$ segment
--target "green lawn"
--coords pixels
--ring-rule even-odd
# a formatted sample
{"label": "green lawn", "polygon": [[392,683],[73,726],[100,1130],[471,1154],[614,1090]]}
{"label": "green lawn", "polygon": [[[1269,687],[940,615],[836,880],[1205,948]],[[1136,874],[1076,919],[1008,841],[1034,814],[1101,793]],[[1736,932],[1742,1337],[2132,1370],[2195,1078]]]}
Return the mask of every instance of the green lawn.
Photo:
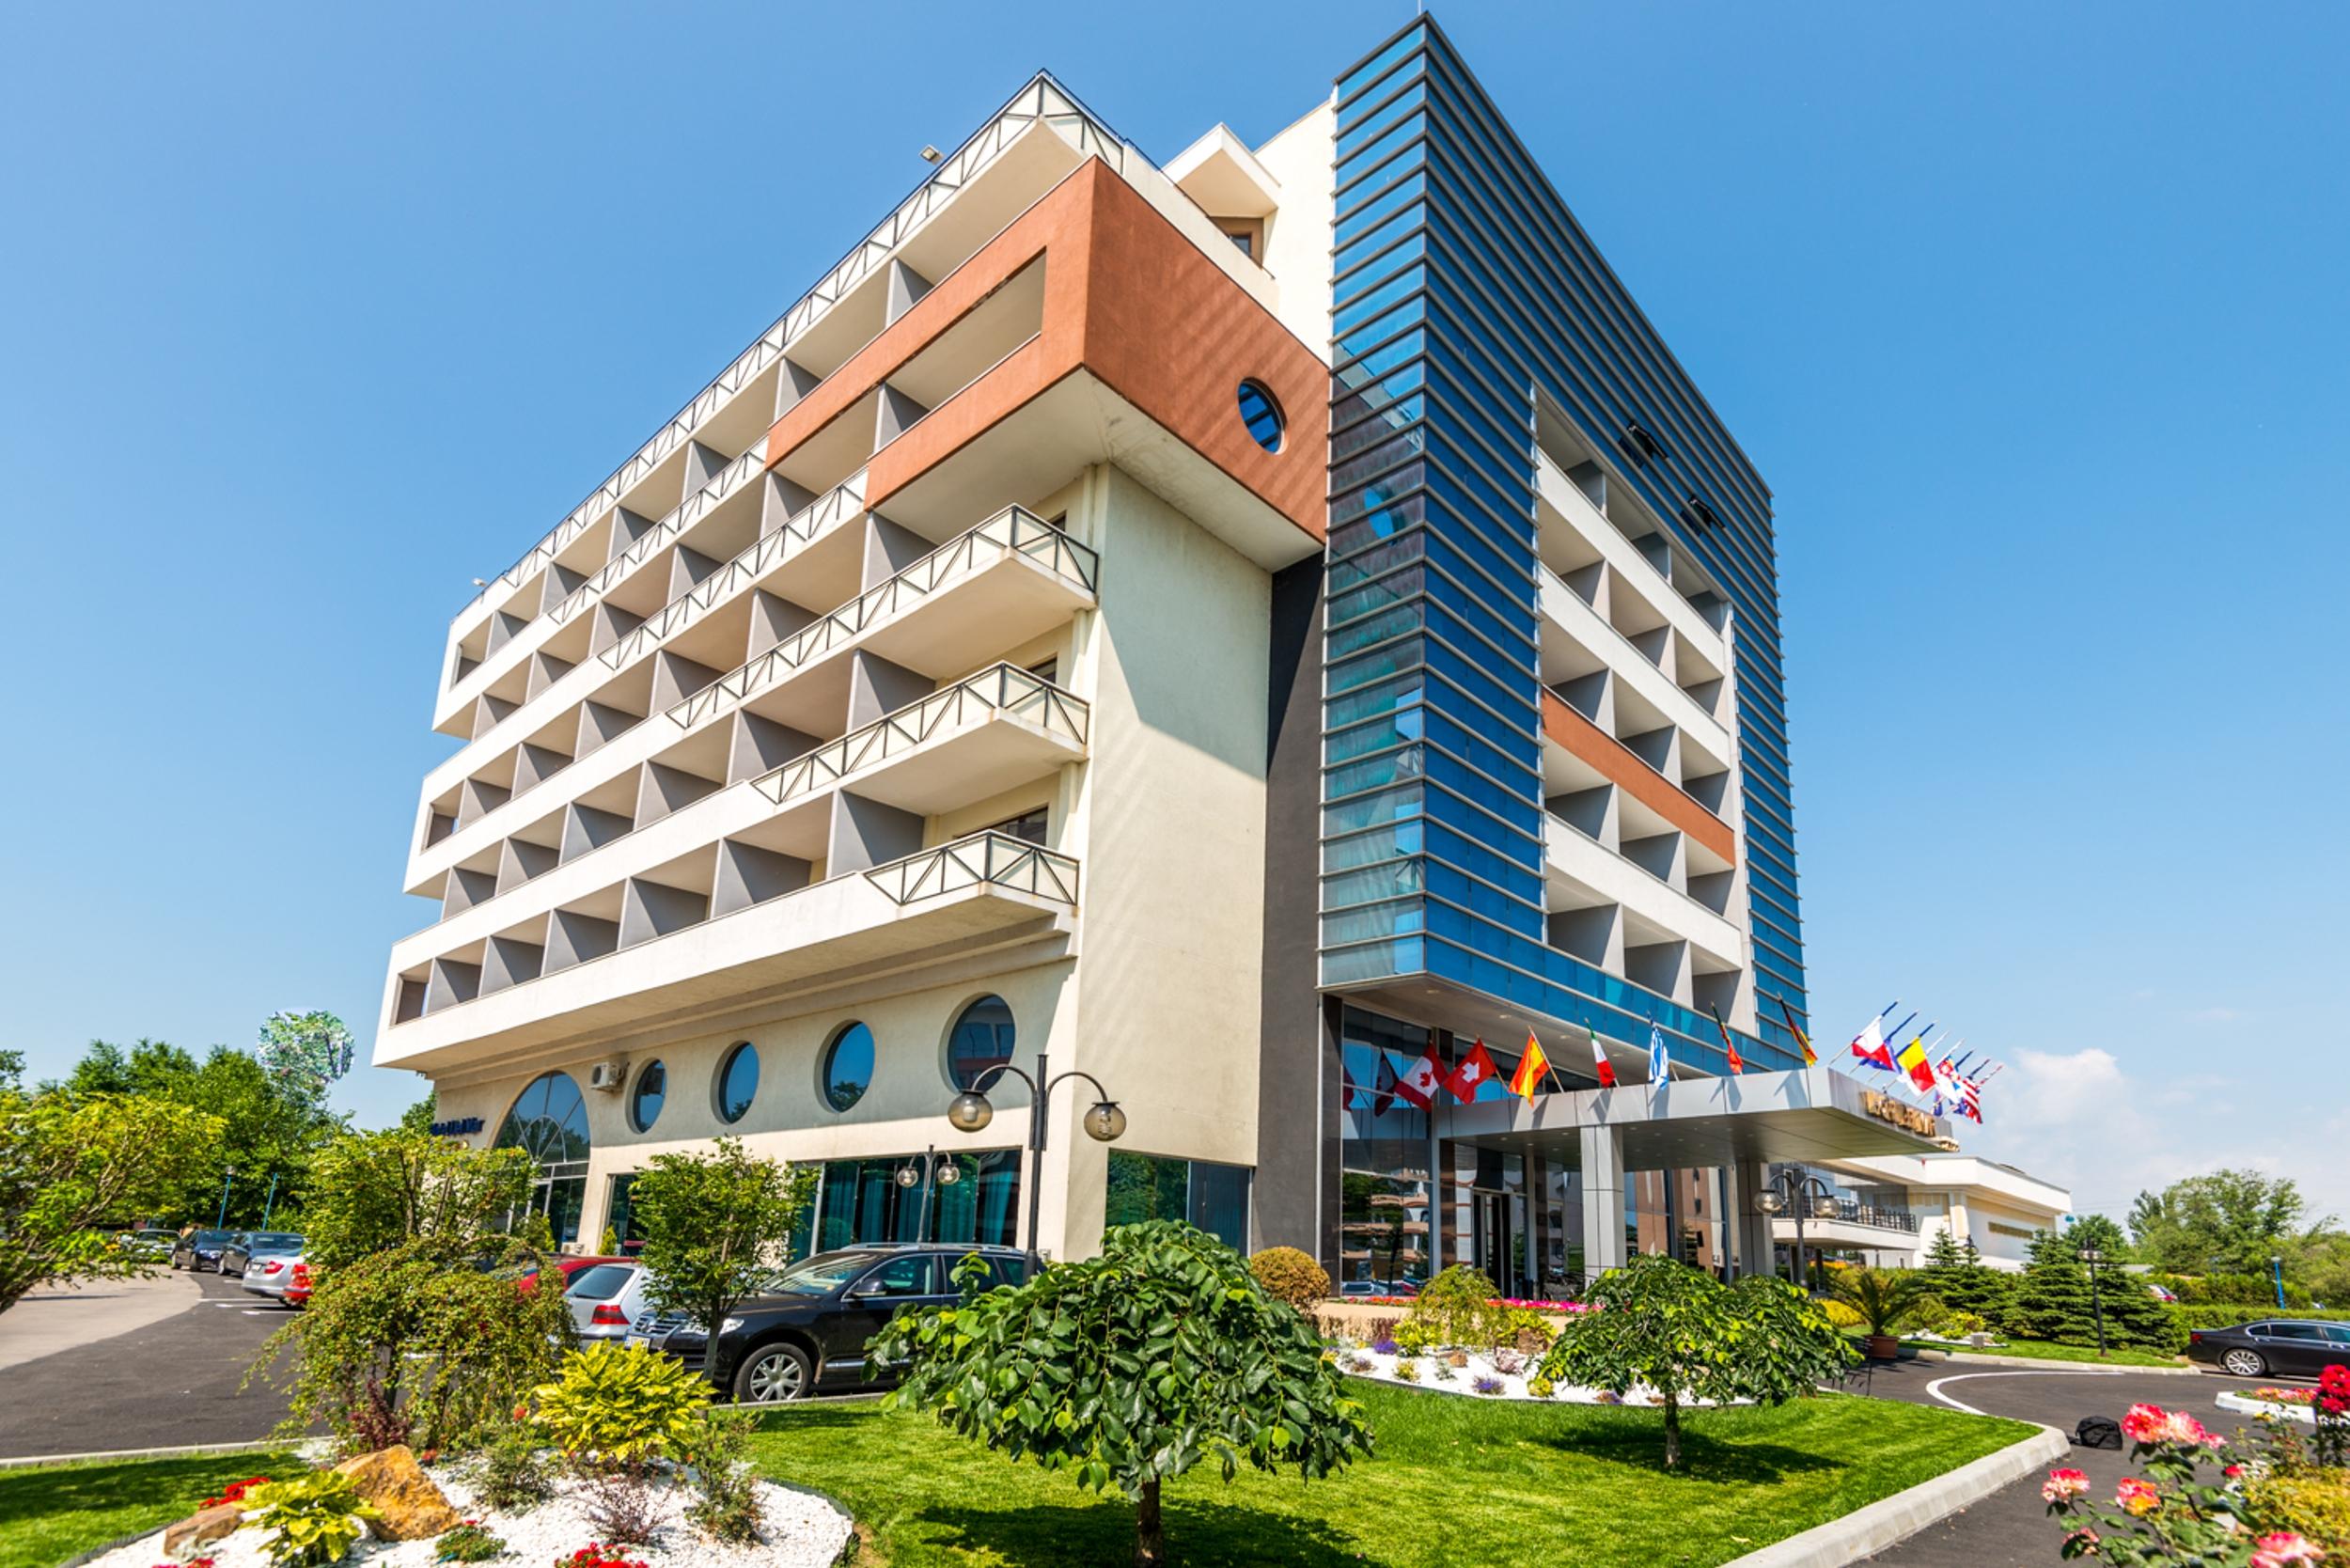
{"label": "green lawn", "polygon": [[205,1497],[218,1494],[226,1484],[255,1475],[282,1475],[308,1467],[290,1453],[249,1452],[222,1455],[0,1469],[0,1568],[48,1568],[121,1537],[158,1529],[195,1511]]}
{"label": "green lawn", "polygon": [[2009,1340],[1976,1351],[1973,1347],[1954,1346],[1940,1341],[1904,1340],[1904,1347],[1946,1351],[1958,1355],[2003,1356],[2040,1360],[2075,1361],[2107,1365],[2149,1366],[2177,1366],[2186,1364],[2183,1357],[2164,1355],[2141,1349],[2114,1347],[2101,1359],[2093,1346],[2083,1347],[2031,1340]]}
{"label": "green lawn", "polygon": [[[1179,1563],[1330,1568],[1361,1562],[1395,1568],[1460,1564],[1693,1565],[1716,1563],[1846,1513],[2031,1435],[2031,1426],[1888,1402],[1829,1395],[1778,1408],[1700,1412],[1684,1425],[1684,1473],[1661,1471],[1661,1416],[1653,1411],[1491,1402],[1357,1383],[1376,1435],[1379,1455],[1333,1481],[1313,1483],[1246,1472],[1228,1489],[1211,1466],[1167,1486],[1165,1513],[1170,1553]],[[1121,1497],[1084,1494],[1064,1475],[1005,1460],[919,1416],[859,1403],[777,1413],[766,1420],[754,1450],[767,1475],[826,1494],[854,1515],[869,1540],[858,1568],[995,1568],[998,1565],[1123,1565],[1133,1560],[1132,1510]]]}

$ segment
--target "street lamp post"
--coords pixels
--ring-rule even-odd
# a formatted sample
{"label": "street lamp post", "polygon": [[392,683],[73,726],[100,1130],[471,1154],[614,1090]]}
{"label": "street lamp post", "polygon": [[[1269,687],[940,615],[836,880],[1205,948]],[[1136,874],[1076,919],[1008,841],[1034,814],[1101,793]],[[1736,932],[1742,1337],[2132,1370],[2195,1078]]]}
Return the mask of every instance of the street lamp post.
{"label": "street lamp post", "polygon": [[916,1234],[916,1241],[931,1241],[930,1219],[933,1187],[956,1184],[962,1178],[961,1166],[954,1156],[938,1157],[934,1146],[927,1147],[919,1166],[911,1160],[896,1171],[895,1179],[901,1189],[910,1189],[919,1184],[922,1190]]}
{"label": "street lamp post", "polygon": [[1775,1218],[1783,1213],[1792,1216],[1794,1226],[1793,1271],[1797,1288],[1810,1291],[1804,1268],[1804,1226],[1807,1209],[1815,1217],[1825,1219],[1837,1214],[1837,1202],[1831,1188],[1819,1178],[1790,1168],[1780,1168],[1753,1198],[1756,1211]]}
{"label": "street lamp post", "polygon": [[224,1172],[224,1184],[214,1230],[225,1228],[226,1209],[232,1181],[235,1173],[234,1167],[227,1167]]}
{"label": "street lamp post", "polygon": [[2098,1277],[2099,1266],[2105,1261],[2102,1252],[2092,1244],[2082,1248],[2078,1255],[2089,1274],[2092,1297],[2092,1314],[2095,1325],[2098,1354],[2102,1360],[2107,1354],[2105,1331],[2103,1326],[2101,1298]]}
{"label": "street lamp post", "polygon": [[1093,1075],[1075,1069],[1049,1077],[1046,1055],[1039,1053],[1033,1076],[1008,1060],[980,1074],[969,1089],[955,1097],[948,1111],[949,1121],[960,1132],[976,1135],[992,1121],[993,1108],[984,1090],[1009,1072],[1030,1087],[1031,1111],[1028,1137],[1028,1187],[1026,1240],[1030,1277],[1041,1271],[1042,1258],[1037,1243],[1042,1181],[1042,1159],[1047,1137],[1047,1122],[1052,1090],[1067,1078],[1080,1077],[1092,1086],[1100,1099],[1085,1113],[1081,1122],[1088,1136],[1103,1143],[1114,1142],[1126,1130],[1126,1115]]}
{"label": "street lamp post", "polygon": [[2286,1306],[2286,1297],[2281,1277],[2281,1256],[2272,1254],[2272,1278],[2279,1309],[2283,1310]]}

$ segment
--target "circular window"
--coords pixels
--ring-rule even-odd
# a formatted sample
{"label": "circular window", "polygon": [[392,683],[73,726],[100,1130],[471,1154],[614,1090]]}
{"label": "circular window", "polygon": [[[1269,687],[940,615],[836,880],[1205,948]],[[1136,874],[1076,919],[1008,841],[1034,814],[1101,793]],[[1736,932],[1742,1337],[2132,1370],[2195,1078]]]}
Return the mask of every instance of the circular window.
{"label": "circular window", "polygon": [[1285,418],[1278,402],[1268,389],[1255,380],[1246,380],[1239,384],[1238,395],[1239,412],[1252,438],[1266,451],[1277,453],[1281,448],[1285,428]]}
{"label": "circular window", "polygon": [[666,1099],[666,1068],[663,1062],[654,1059],[639,1072],[631,1096],[630,1120],[634,1130],[641,1133],[650,1131],[659,1117]]}
{"label": "circular window", "polygon": [[758,1086],[760,1066],[757,1051],[748,1042],[733,1045],[722,1060],[714,1086],[715,1111],[722,1121],[731,1123],[740,1121],[750,1106]]}
{"label": "circular window", "polygon": [[858,1021],[841,1029],[833,1039],[822,1060],[821,1087],[824,1099],[835,1111],[845,1111],[853,1107],[869,1089],[875,1064],[875,1043],[870,1027]]}
{"label": "circular window", "polygon": [[1015,1042],[1014,1021],[1010,1008],[999,996],[988,996],[971,1003],[956,1019],[948,1040],[948,1065],[950,1079],[959,1090],[971,1090],[980,1077],[994,1068],[1010,1062]]}

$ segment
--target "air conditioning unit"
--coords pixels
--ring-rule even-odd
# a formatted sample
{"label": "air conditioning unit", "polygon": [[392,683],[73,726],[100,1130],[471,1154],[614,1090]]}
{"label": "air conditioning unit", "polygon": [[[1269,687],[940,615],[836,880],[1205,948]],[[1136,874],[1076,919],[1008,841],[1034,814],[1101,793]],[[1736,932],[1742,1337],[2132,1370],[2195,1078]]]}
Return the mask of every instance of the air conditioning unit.
{"label": "air conditioning unit", "polygon": [[626,1075],[626,1062],[618,1058],[595,1063],[589,1068],[588,1079],[589,1088],[609,1092],[616,1092],[622,1088]]}

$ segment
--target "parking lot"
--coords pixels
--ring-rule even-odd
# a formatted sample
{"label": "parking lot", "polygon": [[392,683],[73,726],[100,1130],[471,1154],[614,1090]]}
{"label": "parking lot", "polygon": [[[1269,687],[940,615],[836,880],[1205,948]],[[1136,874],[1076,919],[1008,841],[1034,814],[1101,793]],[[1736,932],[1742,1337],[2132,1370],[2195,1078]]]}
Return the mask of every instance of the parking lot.
{"label": "parking lot", "polygon": [[[208,1273],[174,1275],[127,1290],[94,1288],[83,1301],[67,1296],[21,1305],[0,1320],[0,1364],[6,1364],[6,1399],[0,1401],[0,1459],[259,1440],[288,1413],[284,1396],[259,1380],[240,1392],[246,1367],[292,1310],[241,1289],[236,1280]],[[62,1330],[58,1320],[70,1318],[102,1339]],[[19,1361],[8,1354],[11,1342],[27,1356]]]}

